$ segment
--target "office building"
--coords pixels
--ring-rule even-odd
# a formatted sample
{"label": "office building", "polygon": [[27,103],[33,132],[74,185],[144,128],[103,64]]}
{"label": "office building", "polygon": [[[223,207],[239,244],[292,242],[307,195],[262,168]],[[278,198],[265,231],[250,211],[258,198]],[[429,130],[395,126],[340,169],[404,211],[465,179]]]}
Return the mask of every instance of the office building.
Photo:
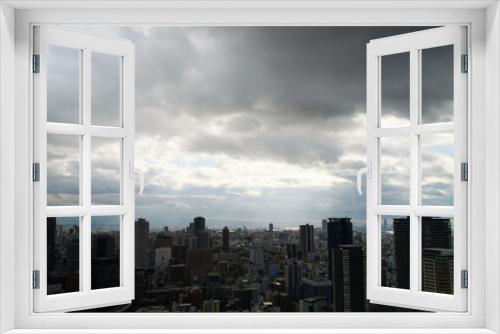
{"label": "office building", "polygon": [[365,295],[366,285],[364,265],[365,261],[363,251],[360,246],[350,245],[340,245],[333,250],[334,279],[333,280],[334,304],[336,312],[361,312],[365,311]]}
{"label": "office building", "polygon": [[431,248],[427,248],[422,250],[422,290],[428,292],[433,292],[447,294],[453,294],[454,288],[453,284],[454,270],[453,250],[449,249]]}
{"label": "office building", "polygon": [[303,257],[304,256],[310,253],[314,252],[314,226],[312,225],[307,224],[305,225],[300,225],[299,229],[300,235],[300,249],[302,253]]}
{"label": "office building", "polygon": [[149,222],[143,218],[139,218],[135,223],[135,268],[140,268],[147,269],[149,266],[149,261],[148,257],[149,249]]}
{"label": "office building", "polygon": [[327,276],[329,280],[333,280],[333,249],[337,248],[340,245],[347,245],[352,244],[353,240],[352,225],[351,218],[344,217],[346,218],[328,218],[327,225],[327,233],[328,267],[328,271]]}
{"label": "office building", "polygon": [[222,231],[222,247],[221,247],[223,252],[229,252],[229,231],[228,227],[224,227]]}
{"label": "office building", "polygon": [[394,243],[396,280],[396,288],[409,289],[410,285],[410,237],[410,224],[409,217],[402,218],[393,218]]}
{"label": "office building", "polygon": [[193,220],[193,224],[192,226],[193,230],[192,232],[196,235],[198,235],[198,233],[206,231],[205,230],[205,222],[206,222],[204,217],[195,217]]}

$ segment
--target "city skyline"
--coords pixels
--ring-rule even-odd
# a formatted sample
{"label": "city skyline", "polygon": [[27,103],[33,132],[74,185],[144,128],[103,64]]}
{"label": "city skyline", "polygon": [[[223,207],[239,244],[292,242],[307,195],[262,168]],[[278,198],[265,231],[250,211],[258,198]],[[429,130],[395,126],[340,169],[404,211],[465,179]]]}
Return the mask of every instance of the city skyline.
{"label": "city skyline", "polygon": [[[206,217],[197,216],[182,230],[164,229],[160,231],[151,231],[149,222],[141,217],[135,221],[135,299],[129,304],[102,310],[112,312],[330,312],[404,311],[408,310],[372,304],[366,298],[366,233],[353,229],[351,219],[347,217],[323,218],[321,229],[305,223],[293,230],[275,230],[274,226],[260,230],[234,229],[210,229]],[[453,243],[452,222],[451,218],[427,217],[422,220],[422,275],[424,291],[453,294]],[[48,218],[48,294],[78,291],[79,243],[78,220],[63,218]],[[409,289],[409,217],[385,216],[382,222],[382,250],[381,286]],[[119,245],[120,233],[117,225],[113,231],[92,230],[92,289],[119,286],[120,249]]]}

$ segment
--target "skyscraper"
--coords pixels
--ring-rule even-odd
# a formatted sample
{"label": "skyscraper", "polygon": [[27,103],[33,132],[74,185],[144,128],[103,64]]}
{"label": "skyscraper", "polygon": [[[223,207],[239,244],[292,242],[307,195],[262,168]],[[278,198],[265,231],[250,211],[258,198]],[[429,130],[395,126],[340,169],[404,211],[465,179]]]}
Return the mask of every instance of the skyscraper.
{"label": "skyscraper", "polygon": [[307,224],[305,225],[300,225],[300,248],[302,252],[303,256],[309,253],[314,252],[314,226],[312,225]]}
{"label": "skyscraper", "polygon": [[450,219],[448,218],[422,217],[422,248],[435,248],[450,249],[452,248],[451,225]]}
{"label": "skyscraper", "polygon": [[197,248],[203,249],[204,248],[210,248],[210,236],[208,232],[204,231],[203,232],[199,232],[197,236]]}
{"label": "skyscraper", "polygon": [[410,263],[410,226],[409,217],[402,218],[393,218],[394,242],[394,246],[396,270],[396,288],[409,289],[410,285],[409,269]]}
{"label": "skyscraper", "polygon": [[346,218],[328,218],[327,227],[327,236],[328,258],[328,279],[333,281],[333,262],[332,258],[333,254],[333,249],[337,248],[340,245],[345,245],[352,244],[353,241],[352,226],[351,218],[344,217]]}
{"label": "skyscraper", "polygon": [[333,286],[335,309],[336,312],[360,312],[365,311],[365,295],[366,285],[364,267],[364,257],[362,247],[353,245],[340,245],[333,250],[334,275]]}
{"label": "skyscraper", "polygon": [[55,217],[48,217],[47,220],[47,269],[49,272],[54,270],[55,266],[56,250],[56,228],[57,224],[56,219]]}
{"label": "skyscraper", "polygon": [[453,257],[453,250],[449,249],[433,248],[426,248],[422,250],[422,291],[450,294],[453,294],[454,289],[453,282],[453,268],[454,264]]}
{"label": "skyscraper", "polygon": [[299,272],[299,267],[296,261],[290,261],[286,264],[285,269],[285,285],[286,291],[290,297],[294,300],[298,295]]}
{"label": "skyscraper", "polygon": [[451,222],[449,218],[422,217],[422,287],[423,291],[452,294],[454,289],[453,282],[454,270],[453,243],[451,226]]}
{"label": "skyscraper", "polygon": [[269,223],[268,231],[272,233],[273,231],[273,223]]}
{"label": "skyscraper", "polygon": [[205,231],[205,218],[203,217],[195,217],[193,220],[193,233],[196,235],[201,232]]}
{"label": "skyscraper", "polygon": [[222,231],[222,251],[227,252],[229,252],[229,231],[228,227],[224,227]]}
{"label": "skyscraper", "polygon": [[135,268],[139,268],[146,269],[148,268],[149,261],[148,257],[149,249],[149,222],[143,218],[139,218],[135,223]]}

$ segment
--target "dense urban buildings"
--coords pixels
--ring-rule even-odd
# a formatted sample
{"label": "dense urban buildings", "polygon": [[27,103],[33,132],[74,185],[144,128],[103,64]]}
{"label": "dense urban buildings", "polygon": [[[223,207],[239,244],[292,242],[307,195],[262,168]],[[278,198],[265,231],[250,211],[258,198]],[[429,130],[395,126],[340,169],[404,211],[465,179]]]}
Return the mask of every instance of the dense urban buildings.
{"label": "dense urban buildings", "polygon": [[[205,217],[197,217],[183,229],[173,230],[165,226],[153,228],[146,219],[140,218],[135,222],[135,298],[131,304],[103,310],[133,312],[341,312],[396,311],[390,307],[371,304],[366,300],[366,244],[364,224],[355,226],[350,218],[327,218],[321,221],[321,230],[308,223],[295,228],[281,229],[270,225],[266,228],[256,229],[234,228],[211,229]],[[49,218],[47,222],[48,286],[48,294],[78,291],[79,249],[79,221],[65,218]],[[424,291],[453,294],[453,272],[452,221],[447,218],[423,217],[422,222],[422,287]],[[382,245],[382,286],[405,288],[409,286],[409,234],[410,222],[408,217],[386,217],[381,221]],[[119,231],[105,225],[92,231],[92,289],[119,286]]]}

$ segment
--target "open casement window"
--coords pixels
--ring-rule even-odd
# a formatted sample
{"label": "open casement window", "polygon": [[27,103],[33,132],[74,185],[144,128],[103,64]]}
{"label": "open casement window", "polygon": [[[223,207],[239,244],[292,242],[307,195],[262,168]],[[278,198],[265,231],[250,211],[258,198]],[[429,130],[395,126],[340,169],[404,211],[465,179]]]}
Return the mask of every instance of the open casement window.
{"label": "open casement window", "polygon": [[466,279],[467,271],[467,169],[466,123],[467,105],[467,52],[465,27],[442,27],[370,41],[367,47],[368,176],[367,183],[367,298],[373,303],[431,311],[466,311],[467,301]]}
{"label": "open casement window", "polygon": [[34,33],[33,71],[34,91],[34,312],[53,311],[70,311],[128,303],[134,298],[134,185],[133,178],[134,112],[134,45],[127,41],[67,31],[54,27],[35,27]]}

